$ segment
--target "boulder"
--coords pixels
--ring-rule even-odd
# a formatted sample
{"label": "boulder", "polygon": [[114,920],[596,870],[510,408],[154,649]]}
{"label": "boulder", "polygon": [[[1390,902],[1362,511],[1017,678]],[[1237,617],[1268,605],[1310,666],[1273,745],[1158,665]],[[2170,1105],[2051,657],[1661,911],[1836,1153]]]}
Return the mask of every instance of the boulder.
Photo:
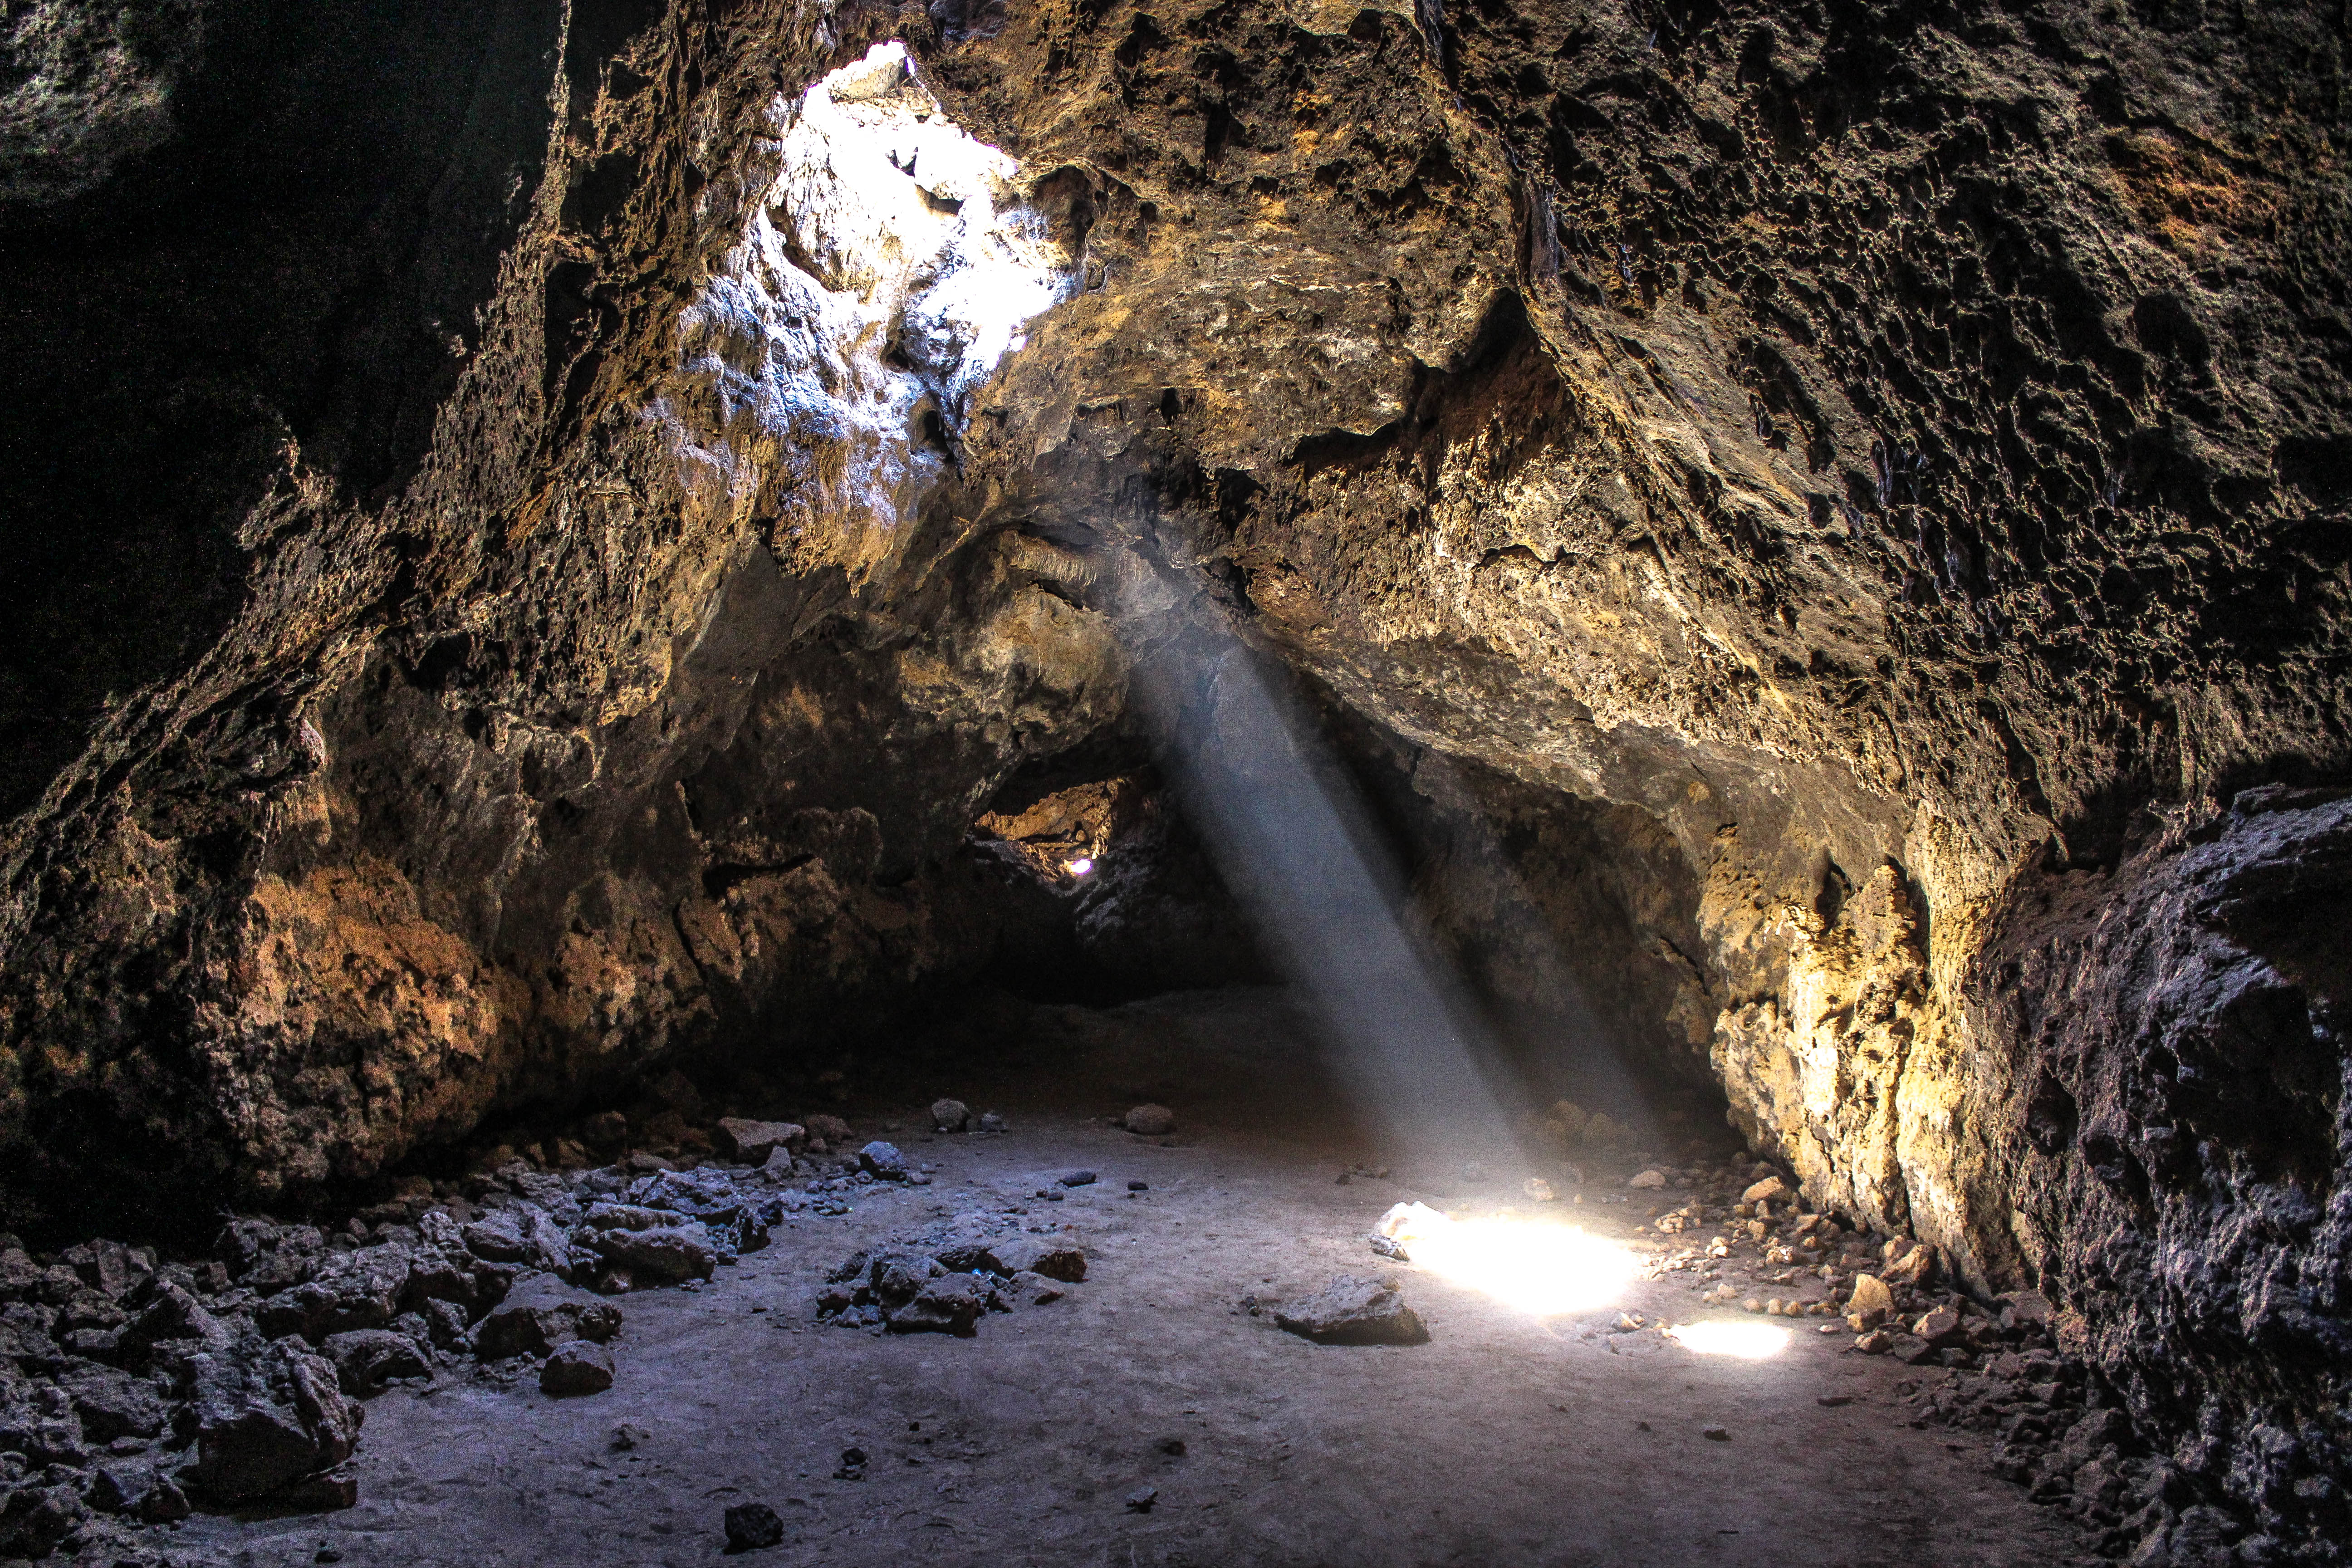
{"label": "boulder", "polygon": [[645,1231],[610,1230],[597,1232],[593,1239],[594,1249],[609,1263],[628,1272],[633,1279],[668,1281],[711,1279],[718,1260],[718,1252],[691,1227],[678,1225]]}
{"label": "boulder", "polygon": [[976,1333],[976,1325],[989,1306],[989,1289],[971,1273],[943,1273],[927,1281],[910,1300],[888,1312],[885,1320],[891,1331],[902,1333],[933,1331],[970,1337]]}
{"label": "boulder", "polygon": [[231,1504],[277,1494],[304,1478],[337,1466],[352,1455],[364,1414],[361,1406],[341,1393],[337,1370],[329,1361],[292,1340],[278,1340],[258,1347],[204,1352],[189,1358],[196,1459],[179,1473],[185,1485],[216,1503]]}
{"label": "boulder", "polygon": [[971,1113],[964,1102],[950,1098],[943,1098],[934,1102],[930,1108],[930,1114],[935,1131],[944,1132],[962,1132],[971,1121]]}
{"label": "boulder", "polygon": [[320,1349],[336,1368],[340,1386],[347,1394],[362,1399],[374,1395],[394,1379],[425,1377],[431,1374],[431,1358],[411,1336],[390,1330],[356,1330],[328,1336]]}
{"label": "boulder", "polygon": [[1163,1136],[1174,1132],[1177,1123],[1173,1112],[1167,1107],[1157,1104],[1143,1104],[1130,1109],[1122,1119],[1122,1124],[1129,1132],[1142,1136]]}
{"label": "boulder", "polygon": [[739,1552],[772,1547],[782,1542],[785,1532],[782,1519],[771,1506],[760,1501],[728,1507],[722,1518],[728,1552]]}
{"label": "boulder", "polygon": [[114,1241],[96,1240],[67,1248],[59,1261],[72,1269],[86,1283],[110,1300],[121,1300],[136,1286],[144,1282],[153,1272],[152,1256]]}
{"label": "boulder", "polygon": [[101,1444],[119,1438],[154,1438],[163,1433],[169,1415],[166,1406],[151,1380],[109,1367],[88,1364],[69,1367],[58,1374],[57,1384],[67,1396],[89,1442]]}
{"label": "boulder", "polygon": [[1584,1138],[1589,1120],[1587,1113],[1573,1101],[1563,1099],[1555,1102],[1549,1111],[1549,1119],[1560,1124],[1564,1138],[1571,1142]]}
{"label": "boulder", "polygon": [[540,1386],[543,1394],[558,1397],[592,1394],[611,1389],[615,1375],[612,1355],[603,1345],[587,1340],[573,1340],[556,1346],[541,1370]]}
{"label": "boulder", "polygon": [[1641,1171],[1627,1180],[1626,1186],[1637,1190],[1661,1190],[1668,1184],[1663,1173],[1654,1167]]}
{"label": "boulder", "polygon": [[824,1142],[830,1148],[837,1149],[847,1142],[853,1133],[847,1122],[837,1116],[821,1113],[809,1116],[806,1120],[807,1135],[811,1140]]}
{"label": "boulder", "polygon": [[1775,1175],[1766,1177],[1752,1184],[1742,1191],[1740,1202],[1752,1205],[1759,1203],[1780,1201],[1788,1197],[1789,1188],[1780,1177]]}
{"label": "boulder", "polygon": [[543,1356],[560,1344],[577,1340],[601,1343],[612,1339],[623,1322],[620,1310],[604,1300],[543,1274],[526,1278],[474,1328],[472,1341],[476,1355],[484,1360],[498,1360],[518,1355]]}
{"label": "boulder", "polygon": [[333,1333],[390,1325],[411,1278],[412,1254],[408,1248],[388,1244],[329,1256],[306,1282],[269,1297],[256,1309],[256,1322],[265,1336],[275,1339],[297,1333],[315,1342]]}
{"label": "boulder", "polygon": [[909,1173],[903,1154],[893,1145],[885,1142],[877,1141],[868,1143],[859,1150],[857,1158],[861,1169],[877,1180],[901,1182],[908,1180]]}
{"label": "boulder", "polygon": [[716,1138],[720,1151],[747,1163],[758,1164],[765,1162],[780,1148],[789,1154],[797,1152],[808,1136],[802,1125],[787,1121],[772,1121],[730,1117],[720,1119],[716,1124]]}
{"label": "boulder", "polygon": [[1355,1276],[1335,1278],[1322,1291],[1276,1310],[1276,1322],[1285,1331],[1326,1345],[1409,1345],[1428,1342],[1429,1333],[1422,1320],[1392,1286],[1383,1281]]}
{"label": "boulder", "polygon": [[993,1272],[1008,1276],[1025,1271],[1066,1282],[1082,1282],[1087,1279],[1087,1266],[1085,1252],[1071,1243],[1021,1234],[992,1244],[988,1250],[989,1260],[984,1266]]}

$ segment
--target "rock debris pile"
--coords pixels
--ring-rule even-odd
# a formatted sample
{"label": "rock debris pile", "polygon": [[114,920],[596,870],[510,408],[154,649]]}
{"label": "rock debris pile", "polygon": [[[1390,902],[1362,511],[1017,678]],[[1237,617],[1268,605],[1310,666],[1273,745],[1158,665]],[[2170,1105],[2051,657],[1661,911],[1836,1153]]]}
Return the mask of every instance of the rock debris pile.
{"label": "rock debris pile", "polygon": [[[927,1185],[930,1176],[886,1142],[832,1157],[852,1136],[838,1118],[811,1117],[807,1125],[724,1118],[694,1142],[728,1150],[732,1164],[635,1151],[610,1165],[559,1170],[501,1148],[499,1163],[454,1184],[410,1179],[401,1195],[362,1210],[338,1228],[247,1215],[227,1220],[206,1259],[167,1262],[153,1248],[99,1240],[37,1258],[13,1237],[0,1236],[0,1557],[39,1558],[60,1550],[113,1552],[106,1562],[158,1562],[138,1527],[177,1521],[199,1507],[304,1511],[351,1507],[358,1497],[351,1467],[369,1396],[458,1371],[504,1385],[532,1381],[549,1397],[589,1396],[613,1387],[623,1312],[611,1298],[664,1286],[698,1290],[722,1268],[763,1247],[788,1215],[840,1215],[860,1194]],[[1086,1270],[1077,1249],[1025,1237],[943,1250],[940,1260],[877,1260],[850,1308],[901,1331],[921,1327],[969,1334],[982,1311],[1048,1302]]]}

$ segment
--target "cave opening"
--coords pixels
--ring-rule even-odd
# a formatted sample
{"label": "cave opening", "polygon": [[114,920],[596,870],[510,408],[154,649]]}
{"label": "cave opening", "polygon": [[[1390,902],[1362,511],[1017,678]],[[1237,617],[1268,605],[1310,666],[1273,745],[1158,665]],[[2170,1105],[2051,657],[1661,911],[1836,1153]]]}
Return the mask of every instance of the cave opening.
{"label": "cave opening", "polygon": [[2050,5],[1954,19],[1869,7],[891,0],[849,7],[672,0],[20,0],[0,24],[0,365],[19,395],[0,456],[1,597],[0,956],[0,1558],[153,1568],[434,1562],[1183,1564],[1917,1562],[2341,1568],[2352,1538],[2346,913],[2352,912],[2348,241],[2341,18],[2327,7]]}

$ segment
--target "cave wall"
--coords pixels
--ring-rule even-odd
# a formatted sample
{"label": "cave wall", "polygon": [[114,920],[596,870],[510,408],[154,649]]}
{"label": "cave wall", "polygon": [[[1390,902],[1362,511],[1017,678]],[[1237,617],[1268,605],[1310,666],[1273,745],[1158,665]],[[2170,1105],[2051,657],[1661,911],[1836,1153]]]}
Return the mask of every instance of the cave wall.
{"label": "cave wall", "polygon": [[[2183,1464],[2314,1531],[2341,1502],[2301,1485],[2340,1461],[2345,1134],[2339,975],[2296,945],[2266,888],[2332,866],[2342,790],[2351,477],[2342,18],[2322,5],[702,5],[169,7],[106,44],[89,9],[51,0],[9,80],[1,319],[16,405],[64,411],[9,434],[8,759],[0,1137],[52,1189],[125,1168],[264,1192],[365,1171],[524,1096],[571,1093],[728,1030],[753,1033],[985,959],[991,873],[956,847],[999,781],[1115,721],[1139,646],[1211,618],[1280,656],[1503,826],[1501,859],[1556,922],[1650,900],[1677,957],[1628,940],[1605,1007],[1726,1089],[1738,1124],[1824,1202],[1936,1242],[1979,1286],[2038,1279],[2067,1303],[2066,1331],[2186,1444]],[[887,496],[841,491],[842,455],[776,406],[820,358],[760,271],[790,95],[893,33],[956,118],[1014,154],[1072,281],[996,377],[909,436]],[[2165,1073],[2277,1077],[2294,1154],[2230,1093],[2158,1089]]]}

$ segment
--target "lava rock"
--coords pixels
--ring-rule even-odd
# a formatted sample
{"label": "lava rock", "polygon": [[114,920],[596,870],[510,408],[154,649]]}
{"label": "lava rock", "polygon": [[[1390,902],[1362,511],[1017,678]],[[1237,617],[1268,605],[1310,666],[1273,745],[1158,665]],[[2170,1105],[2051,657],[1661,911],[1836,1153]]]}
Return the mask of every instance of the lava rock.
{"label": "lava rock", "polygon": [[903,1155],[893,1144],[877,1140],[859,1149],[857,1157],[860,1169],[878,1181],[905,1182],[909,1178],[909,1173]]}
{"label": "lava rock", "polygon": [[767,1162],[778,1149],[785,1152],[789,1159],[806,1142],[807,1132],[802,1125],[786,1121],[769,1121],[727,1117],[715,1123],[719,1150],[743,1162],[756,1164]]}
{"label": "lava rock", "polygon": [[1428,1342],[1429,1333],[1422,1320],[1391,1284],[1353,1275],[1334,1279],[1321,1292],[1276,1310],[1276,1322],[1285,1331],[1328,1345],[1409,1345]]}
{"label": "lava rock", "polygon": [[1789,1189],[1785,1182],[1776,1174],[1759,1180],[1743,1190],[1739,1202],[1751,1205],[1782,1200],[1789,1194]]}
{"label": "lava rock", "polygon": [[1122,1119],[1121,1125],[1130,1133],[1149,1137],[1164,1136],[1173,1133],[1177,1125],[1176,1118],[1169,1108],[1157,1104],[1143,1104],[1130,1109]]}
{"label": "lava rock", "polygon": [[388,1243],[330,1256],[320,1264],[309,1280],[264,1300],[255,1310],[256,1323],[265,1336],[274,1339],[298,1333],[315,1343],[329,1335],[355,1330],[389,1327],[409,1282],[412,1261],[410,1249]]}
{"label": "lava rock", "polygon": [[1012,1275],[999,1294],[1009,1307],[1025,1308],[1047,1305],[1063,1299],[1065,1293],[1057,1282],[1043,1275],[1023,1269]]}
{"label": "lava rock", "polygon": [[543,1394],[558,1397],[591,1394],[610,1390],[614,1379],[614,1364],[610,1352],[603,1345],[585,1340],[574,1340],[555,1347],[541,1369],[539,1385]]}
{"label": "lava rock", "polygon": [[1895,1311],[1893,1293],[1885,1282],[1871,1274],[1856,1274],[1844,1309],[1849,1321],[1864,1329],[1874,1328]]}
{"label": "lava rock", "polygon": [[971,1120],[971,1113],[964,1102],[950,1098],[943,1098],[933,1102],[929,1111],[935,1131],[953,1133],[964,1131]]}
{"label": "lava rock", "polygon": [[712,1278],[719,1254],[708,1242],[680,1225],[643,1231],[607,1230],[595,1233],[593,1244],[599,1256],[634,1276],[668,1282]]}
{"label": "lava rock", "polygon": [[320,1348],[336,1368],[341,1387],[345,1393],[362,1399],[379,1393],[394,1379],[430,1376],[431,1365],[429,1355],[410,1337],[391,1330],[359,1330],[329,1336]]}
{"label": "lava rock", "polygon": [[887,1313],[885,1321],[892,1332],[946,1332],[961,1338],[976,1335],[978,1321],[987,1310],[989,1291],[975,1276],[961,1273],[944,1273],[926,1282],[911,1299]]}
{"label": "lava rock", "polygon": [[611,1340],[622,1325],[622,1312],[610,1302],[547,1276],[532,1276],[522,1282],[474,1328],[472,1341],[475,1354],[487,1362],[519,1355],[544,1355],[559,1345],[575,1340],[601,1343]]}
{"label": "lava rock", "polygon": [[352,1453],[363,1415],[362,1406],[342,1394],[334,1364],[292,1340],[278,1340],[263,1346],[199,1353],[189,1358],[196,1459],[179,1473],[185,1484],[217,1503],[237,1503],[278,1493],[305,1477],[338,1466]]}
{"label": "lava rock", "polygon": [[1098,1178],[1097,1173],[1091,1170],[1079,1170],[1068,1173],[1058,1178],[1059,1184],[1066,1188],[1076,1188],[1095,1184]]}
{"label": "lava rock", "polygon": [[724,1514],[723,1523],[728,1552],[740,1552],[772,1547],[782,1543],[785,1533],[782,1521],[772,1507],[762,1502],[751,1502],[728,1508]]}

